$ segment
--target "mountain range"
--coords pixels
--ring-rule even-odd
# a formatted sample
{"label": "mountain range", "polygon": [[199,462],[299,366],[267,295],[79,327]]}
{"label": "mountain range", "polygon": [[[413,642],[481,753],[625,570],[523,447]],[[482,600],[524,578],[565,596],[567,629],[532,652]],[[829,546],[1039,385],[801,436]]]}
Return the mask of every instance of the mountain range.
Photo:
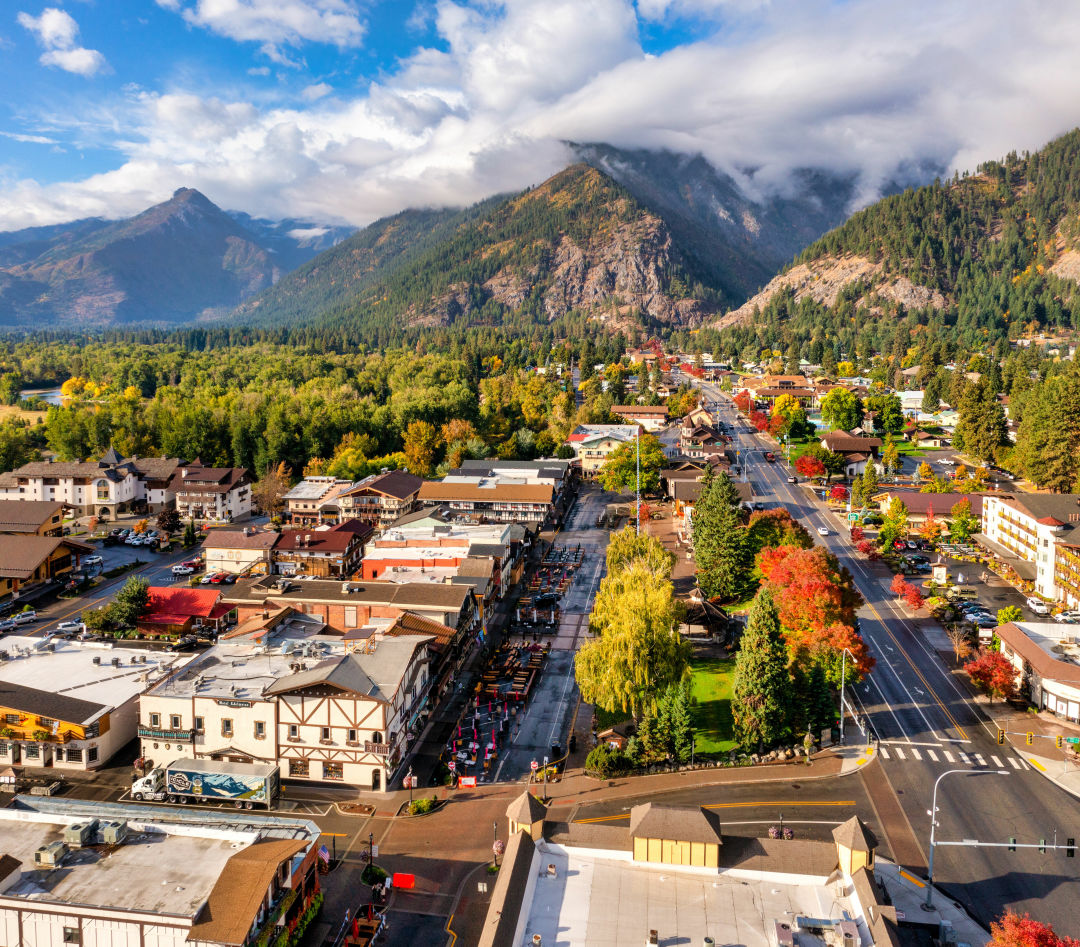
{"label": "mountain range", "polygon": [[196,190],[181,187],[170,199],[132,218],[113,222],[97,218],[0,234],[0,325],[88,328],[120,324],[181,323],[224,315],[249,296],[273,284],[278,278],[351,232],[347,229],[322,227],[297,221],[271,221],[226,213]]}

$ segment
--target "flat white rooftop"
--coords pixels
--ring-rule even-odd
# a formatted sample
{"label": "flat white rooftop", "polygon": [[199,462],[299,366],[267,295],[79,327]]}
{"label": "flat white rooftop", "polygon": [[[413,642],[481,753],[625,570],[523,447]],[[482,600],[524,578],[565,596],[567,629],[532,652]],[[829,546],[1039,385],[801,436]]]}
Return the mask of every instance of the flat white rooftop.
{"label": "flat white rooftop", "polygon": [[1031,622],[1021,621],[1014,623],[1027,637],[1045,653],[1055,660],[1080,665],[1080,626],[1065,623],[1051,622]]}
{"label": "flat white rooftop", "polygon": [[[707,935],[718,944],[738,944],[747,947],[774,947],[776,920],[793,924],[796,915],[838,920],[855,918],[849,901],[823,885],[786,883],[782,880],[756,880],[743,876],[654,865],[644,866],[624,859],[599,857],[595,852],[555,846],[541,853],[541,876],[537,879],[525,929],[524,943],[531,943],[533,934],[541,934],[542,943],[570,947],[622,947],[629,944],[644,944],[650,930],[658,931],[660,944],[701,945]],[[799,945],[825,944],[803,931],[798,936]],[[556,877],[547,876],[546,865],[556,865]]]}
{"label": "flat white rooftop", "polygon": [[112,647],[91,642],[66,641],[60,638],[4,637],[0,643],[0,652],[7,652],[7,660],[0,660],[0,681],[51,692],[112,707],[118,707],[191,659],[192,655]]}
{"label": "flat white rooftop", "polygon": [[130,822],[128,838],[118,846],[96,846],[72,849],[58,868],[36,868],[33,853],[42,846],[63,839],[63,829],[77,819],[0,809],[0,854],[7,854],[21,861],[20,870],[10,877],[0,895],[38,902],[83,905],[194,918],[208,897],[229,857],[258,839],[258,833],[183,825],[161,826],[146,822]]}

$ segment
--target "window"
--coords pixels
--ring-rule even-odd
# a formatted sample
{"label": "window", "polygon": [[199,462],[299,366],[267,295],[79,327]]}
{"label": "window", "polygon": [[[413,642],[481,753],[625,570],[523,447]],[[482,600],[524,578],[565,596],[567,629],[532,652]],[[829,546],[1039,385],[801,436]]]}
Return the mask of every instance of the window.
{"label": "window", "polygon": [[56,724],[56,719],[40,716],[38,718],[39,726],[45,729],[52,729]]}
{"label": "window", "polygon": [[348,729],[348,742],[353,743],[357,743],[357,731],[354,729]]}
{"label": "window", "polygon": [[181,728],[182,724],[181,717],[178,715],[170,715],[170,729],[177,730]]}
{"label": "window", "polygon": [[233,722],[231,718],[223,718],[221,721],[221,734],[225,737],[232,737],[233,733]]}
{"label": "window", "polygon": [[204,732],[204,718],[200,716],[196,716],[194,719],[194,729],[200,733]]}
{"label": "window", "polygon": [[65,927],[63,929],[63,943],[68,944],[81,944],[81,932],[79,928],[75,927]]}
{"label": "window", "polygon": [[67,760],[70,762],[82,762],[83,758],[83,751],[81,748],[73,747],[67,747]]}
{"label": "window", "polygon": [[156,713],[150,713],[150,724],[151,728],[158,729],[160,728],[160,714]]}
{"label": "window", "polygon": [[289,724],[288,727],[288,735],[289,739],[295,740],[299,739],[298,726],[297,724]]}
{"label": "window", "polygon": [[0,757],[4,757],[8,756],[9,752],[9,745],[5,743],[0,743]]}
{"label": "window", "polygon": [[98,747],[89,747],[87,754],[87,759],[88,763],[93,763],[98,761]]}
{"label": "window", "polygon": [[257,739],[264,739],[266,735],[266,726],[264,721],[254,721],[254,737]]}
{"label": "window", "polygon": [[289,777],[307,777],[309,774],[309,764],[307,760],[290,759],[289,764]]}
{"label": "window", "polygon": [[5,719],[6,723],[11,724],[19,724],[21,721],[21,716],[22,715],[18,714],[9,713],[5,715]]}
{"label": "window", "polygon": [[329,780],[343,780],[343,764],[336,762],[325,762],[322,764],[323,778]]}
{"label": "window", "polygon": [[40,758],[40,746],[35,743],[30,743],[25,746],[25,756],[29,759],[36,759]]}
{"label": "window", "polygon": [[329,741],[331,738],[331,728],[327,727],[321,727],[321,740],[325,741]]}
{"label": "window", "polygon": [[371,738],[371,742],[376,743],[382,743],[382,736],[380,732],[376,731],[372,733]]}

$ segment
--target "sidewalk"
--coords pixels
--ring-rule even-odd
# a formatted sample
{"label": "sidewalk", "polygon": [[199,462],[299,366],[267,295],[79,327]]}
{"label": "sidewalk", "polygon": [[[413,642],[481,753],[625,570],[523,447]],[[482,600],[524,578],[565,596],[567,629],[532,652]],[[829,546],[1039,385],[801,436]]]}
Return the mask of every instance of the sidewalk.
{"label": "sidewalk", "polygon": [[955,942],[981,947],[989,942],[990,934],[973,920],[961,906],[935,887],[933,897],[934,909],[925,910],[926,886],[925,881],[905,871],[892,862],[879,857],[875,860],[874,873],[885,887],[900,918],[916,923],[935,923],[947,922],[955,932]]}

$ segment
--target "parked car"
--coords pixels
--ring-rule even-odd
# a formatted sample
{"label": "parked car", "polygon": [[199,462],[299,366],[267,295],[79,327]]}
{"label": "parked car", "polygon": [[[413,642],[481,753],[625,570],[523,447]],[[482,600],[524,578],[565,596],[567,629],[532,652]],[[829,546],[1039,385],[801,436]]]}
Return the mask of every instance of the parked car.
{"label": "parked car", "polygon": [[895,540],[893,543],[893,548],[897,550],[903,550],[907,548],[903,540]]}
{"label": "parked car", "polygon": [[193,635],[185,635],[169,645],[166,651],[173,652],[180,652],[193,650],[197,645],[197,638]]}
{"label": "parked car", "polygon": [[956,460],[949,458],[945,458],[939,461],[942,466],[951,467],[956,467]]}
{"label": "parked car", "polygon": [[183,576],[190,575],[195,571],[192,567],[182,564],[178,564],[173,566],[171,571],[174,576]]}
{"label": "parked car", "polygon": [[216,573],[211,573],[207,572],[209,573],[204,574],[200,580],[200,584],[211,584],[213,578]]}
{"label": "parked car", "polygon": [[86,631],[86,627],[84,623],[80,621],[66,621],[58,624],[55,630],[55,634],[65,638],[71,638],[80,635]]}
{"label": "parked car", "polygon": [[102,557],[98,555],[91,555],[82,560],[84,566],[97,566],[102,565],[103,561]]}
{"label": "parked car", "polygon": [[31,609],[15,614],[12,620],[18,625],[28,624],[37,621],[37,615],[35,610]]}
{"label": "parked car", "polygon": [[221,584],[227,574],[223,572],[218,572],[211,575],[210,582],[213,584]]}
{"label": "parked car", "polygon": [[17,628],[17,626],[13,618],[7,618],[0,621],[0,632],[7,631]]}
{"label": "parked car", "polygon": [[203,561],[198,558],[192,558],[187,560],[182,561],[179,565],[190,567],[193,571],[203,567]]}
{"label": "parked car", "polygon": [[225,573],[222,579],[222,584],[231,585],[236,583],[237,577],[234,573]]}
{"label": "parked car", "polygon": [[1039,599],[1033,597],[1026,600],[1026,605],[1034,612],[1038,615],[1045,615],[1049,614],[1049,608],[1044,602]]}
{"label": "parked car", "polygon": [[1054,614],[1052,617],[1054,621],[1061,623],[1076,624],[1080,623],[1080,611],[1064,611]]}

